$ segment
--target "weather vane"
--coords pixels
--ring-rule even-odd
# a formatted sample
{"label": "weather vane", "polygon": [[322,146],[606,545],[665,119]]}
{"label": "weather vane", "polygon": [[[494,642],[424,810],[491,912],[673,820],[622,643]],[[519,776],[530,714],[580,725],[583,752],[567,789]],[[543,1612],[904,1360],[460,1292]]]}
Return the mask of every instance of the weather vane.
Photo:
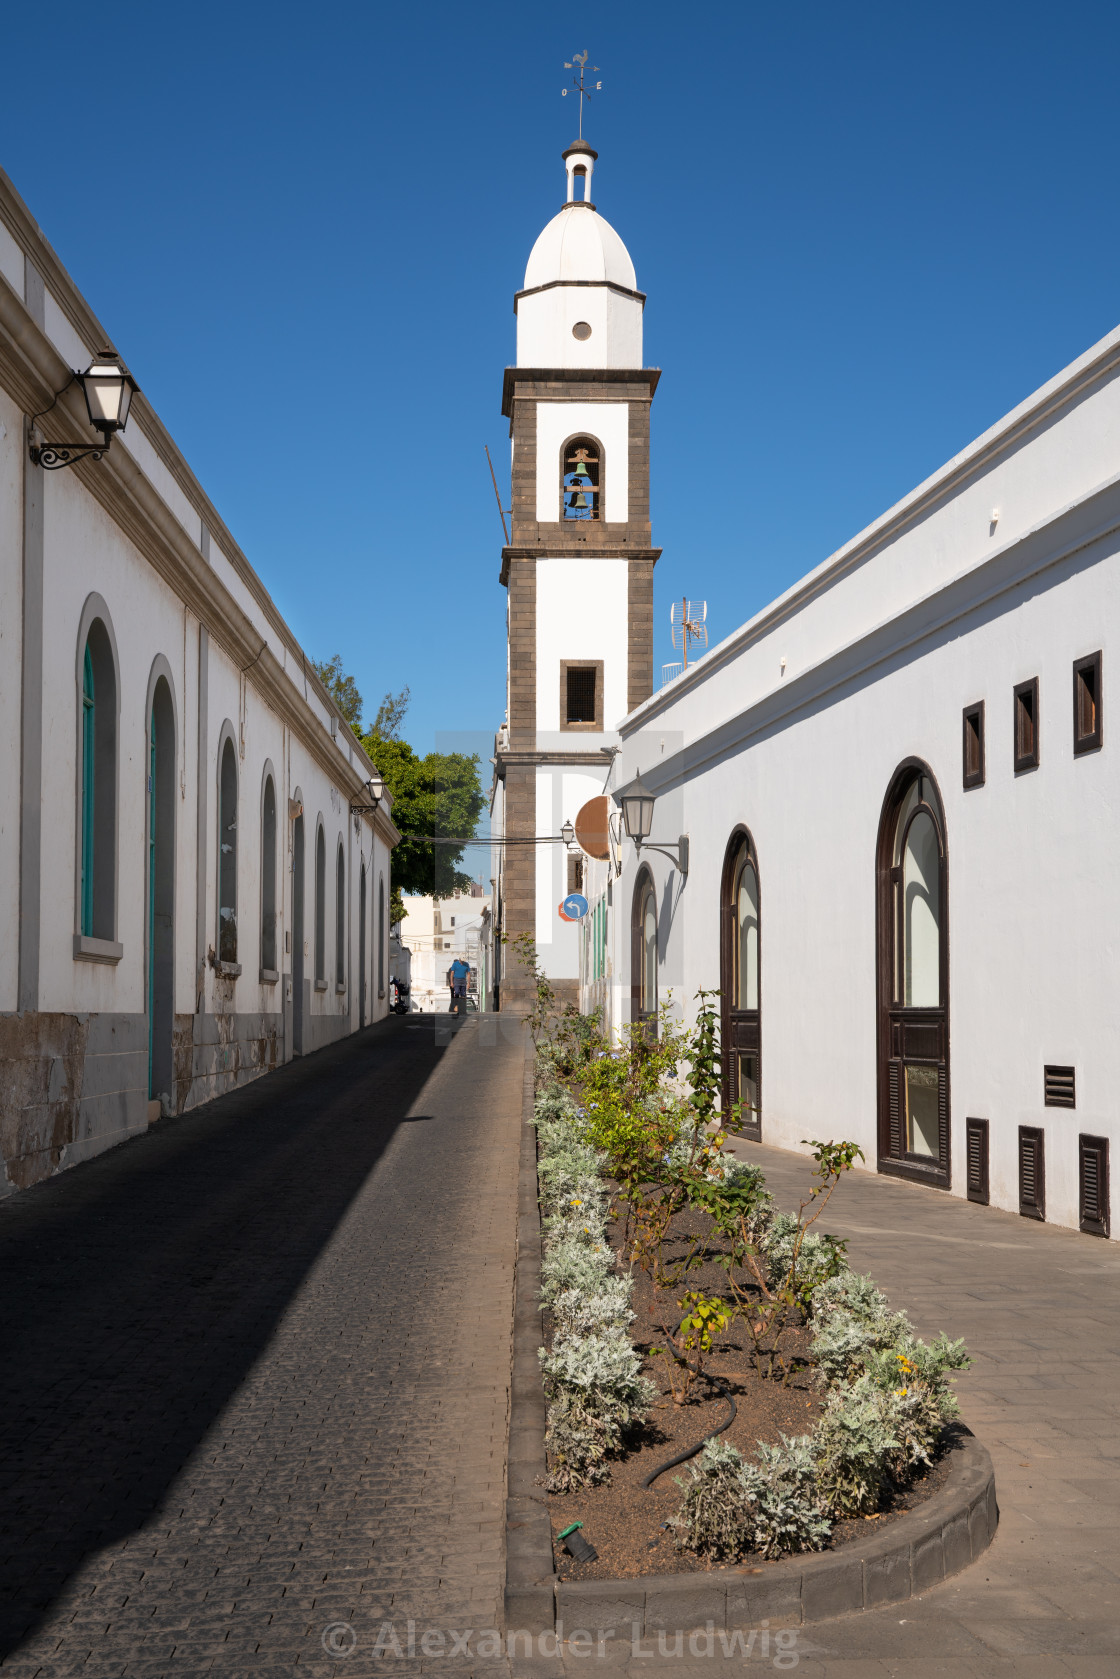
{"label": "weather vane", "polygon": [[[573,77],[572,88],[578,90],[580,103],[579,112],[579,139],[582,140],[582,116],[584,99],[590,99],[592,91],[601,91],[602,85],[601,81],[595,81],[594,90],[586,79],[589,51],[585,50],[582,54],[574,54],[572,63],[565,61],[564,68],[569,69],[578,67],[578,77]],[[595,75],[600,74],[600,67],[592,65],[590,74]],[[570,90],[565,87],[562,91],[562,96],[567,96]]]}

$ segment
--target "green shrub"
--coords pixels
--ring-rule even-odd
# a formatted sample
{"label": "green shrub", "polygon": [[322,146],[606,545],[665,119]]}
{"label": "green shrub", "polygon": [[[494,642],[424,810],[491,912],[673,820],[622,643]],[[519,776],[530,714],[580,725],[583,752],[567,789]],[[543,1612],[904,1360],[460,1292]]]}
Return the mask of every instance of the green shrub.
{"label": "green shrub", "polygon": [[539,1349],[545,1397],[550,1400],[546,1432],[551,1470],[548,1483],[550,1490],[565,1491],[606,1478],[609,1469],[604,1460],[621,1449],[628,1434],[644,1421],[658,1390],[641,1373],[641,1359],[623,1330],[555,1340],[551,1350]]}
{"label": "green shrub", "polygon": [[751,1551],[768,1558],[792,1552],[821,1549],[830,1535],[830,1523],[820,1510],[808,1437],[784,1438],[780,1446],[759,1445],[759,1462],[747,1462],[733,1445],[714,1439],[707,1444],[683,1485],[686,1490],[679,1511],[670,1520],[678,1549],[690,1549],[714,1560],[734,1560]]}
{"label": "green shrub", "polygon": [[549,1305],[564,1290],[576,1289],[588,1294],[600,1292],[603,1284],[613,1269],[614,1257],[604,1238],[593,1242],[581,1234],[563,1234],[547,1244],[542,1260],[542,1279],[540,1297],[542,1304]]}
{"label": "green shrub", "polygon": [[855,1384],[833,1390],[811,1438],[819,1496],[823,1508],[834,1518],[872,1513],[877,1509],[897,1454],[904,1448],[897,1426],[897,1413],[889,1393],[877,1387],[864,1375]]}
{"label": "green shrub", "polygon": [[597,1335],[612,1331],[626,1331],[635,1317],[630,1305],[633,1284],[631,1276],[608,1276],[597,1292],[589,1293],[574,1288],[563,1291],[551,1301],[551,1313],[555,1336],[559,1338]]}
{"label": "green shrub", "polygon": [[797,1249],[801,1226],[799,1217],[791,1213],[776,1213],[761,1231],[759,1239],[767,1261],[773,1286],[780,1287],[789,1276],[797,1248],[796,1265],[792,1282],[793,1291],[807,1310],[812,1296],[822,1284],[842,1274],[847,1268],[843,1244],[833,1237],[806,1230]]}

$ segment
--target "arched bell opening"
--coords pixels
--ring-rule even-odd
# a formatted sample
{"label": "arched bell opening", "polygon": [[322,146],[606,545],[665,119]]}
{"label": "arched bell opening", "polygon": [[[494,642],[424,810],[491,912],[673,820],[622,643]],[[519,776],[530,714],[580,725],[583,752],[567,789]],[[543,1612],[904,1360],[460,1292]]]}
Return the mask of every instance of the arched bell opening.
{"label": "arched bell opening", "polygon": [[597,440],[589,436],[578,436],[565,443],[561,452],[561,493],[562,515],[565,521],[597,521],[601,518],[603,451]]}

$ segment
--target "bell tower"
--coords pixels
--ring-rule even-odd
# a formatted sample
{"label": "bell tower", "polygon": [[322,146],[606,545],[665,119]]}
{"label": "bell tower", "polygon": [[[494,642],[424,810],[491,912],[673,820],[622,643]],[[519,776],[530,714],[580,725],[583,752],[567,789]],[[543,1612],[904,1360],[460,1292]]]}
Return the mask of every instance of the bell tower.
{"label": "bell tower", "polygon": [[[503,931],[509,939],[526,930],[534,936],[540,961],[562,1001],[578,1001],[579,928],[560,919],[557,908],[571,887],[564,845],[541,843],[604,788],[621,718],[652,692],[652,583],[659,550],[652,547],[649,502],[650,410],[660,370],[643,367],[642,329],[644,302],[626,246],[592,202],[591,183],[598,154],[581,138],[564,152],[567,199],[534,244],[515,304],[518,360],[505,370],[501,413],[509,419],[512,454],[512,527],[499,578],[508,590],[508,712],[496,752],[495,830],[510,842],[501,849],[499,897]],[[507,947],[501,1006],[517,1005],[527,990]]]}

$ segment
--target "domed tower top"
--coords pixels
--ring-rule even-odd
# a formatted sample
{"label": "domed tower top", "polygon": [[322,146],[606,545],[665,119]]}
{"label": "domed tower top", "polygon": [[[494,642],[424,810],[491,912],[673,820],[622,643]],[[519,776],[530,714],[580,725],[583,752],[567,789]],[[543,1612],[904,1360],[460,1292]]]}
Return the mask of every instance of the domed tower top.
{"label": "domed tower top", "polygon": [[563,152],[567,178],[567,202],[545,227],[530,252],[523,289],[514,296],[517,319],[517,366],[540,368],[641,368],[644,294],[637,290],[634,266],[622,239],[591,202],[591,178],[598,154],[581,138]]}

